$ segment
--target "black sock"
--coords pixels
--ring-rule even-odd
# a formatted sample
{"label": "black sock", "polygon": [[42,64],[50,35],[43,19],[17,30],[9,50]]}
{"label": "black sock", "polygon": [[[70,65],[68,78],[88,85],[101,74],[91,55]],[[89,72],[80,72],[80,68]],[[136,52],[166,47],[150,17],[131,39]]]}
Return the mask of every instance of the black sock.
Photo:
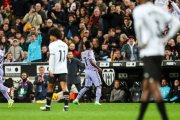
{"label": "black sock", "polygon": [[67,106],[68,106],[69,100],[69,92],[63,92],[64,100],[64,105]]}
{"label": "black sock", "polygon": [[157,102],[157,105],[158,109],[160,112],[162,119],[163,120],[168,120],[168,119],[165,106],[163,102]]}
{"label": "black sock", "polygon": [[51,105],[51,101],[53,93],[54,92],[48,92],[47,94],[46,101],[47,99],[47,103],[46,103],[49,107]]}
{"label": "black sock", "polygon": [[143,118],[148,105],[148,102],[142,102],[140,108],[140,112],[138,118],[138,120],[142,120]]}

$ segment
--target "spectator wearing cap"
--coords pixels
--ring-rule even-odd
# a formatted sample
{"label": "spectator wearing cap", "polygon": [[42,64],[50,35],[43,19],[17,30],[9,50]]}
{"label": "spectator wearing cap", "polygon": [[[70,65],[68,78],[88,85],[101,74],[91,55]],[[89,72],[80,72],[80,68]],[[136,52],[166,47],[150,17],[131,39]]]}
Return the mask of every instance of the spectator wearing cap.
{"label": "spectator wearing cap", "polygon": [[31,42],[30,43],[28,49],[28,62],[41,62],[42,60],[41,45],[42,41],[42,37],[40,33],[37,34],[39,35],[35,34],[31,34],[30,39]]}
{"label": "spectator wearing cap", "polygon": [[18,62],[21,60],[21,59],[23,55],[23,51],[21,47],[19,45],[19,41],[16,39],[14,39],[11,47],[9,48],[8,53],[12,53],[13,57],[17,63]]}
{"label": "spectator wearing cap", "polygon": [[125,61],[126,60],[135,61],[139,59],[139,51],[137,45],[135,44],[135,40],[134,36],[129,36],[129,40],[128,40],[127,44],[123,45],[122,50],[121,48],[122,55]]}

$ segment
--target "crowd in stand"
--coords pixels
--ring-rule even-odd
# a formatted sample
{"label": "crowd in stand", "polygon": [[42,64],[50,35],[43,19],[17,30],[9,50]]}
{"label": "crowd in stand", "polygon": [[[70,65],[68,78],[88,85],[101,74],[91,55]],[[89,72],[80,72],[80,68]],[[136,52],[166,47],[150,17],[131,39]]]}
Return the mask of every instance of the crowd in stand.
{"label": "crowd in stand", "polygon": [[[22,62],[26,63],[31,62],[48,62],[49,52],[48,54],[49,39],[48,30],[53,27],[57,27],[60,29],[62,36],[61,40],[65,41],[75,57],[80,59],[81,55],[85,49],[84,44],[87,40],[91,41],[95,55],[97,60],[106,61],[115,61],[128,60],[132,61],[139,60],[138,40],[136,39],[133,24],[133,16],[132,18],[133,9],[139,4],[138,0],[0,0],[0,37],[6,46],[5,63],[16,62]],[[116,101],[121,102],[127,101],[127,94],[130,94],[135,97],[130,100],[134,101],[138,101],[141,94],[141,89],[136,89],[141,84],[135,82],[132,87],[127,90],[125,83],[121,84],[120,82],[116,81],[110,96],[110,101],[112,102]],[[180,35],[178,32],[165,46],[166,51],[165,53],[164,60],[176,60],[180,59]],[[171,1],[173,0],[164,0],[167,2],[163,2],[160,0],[156,0],[155,3],[171,12],[173,16],[180,20],[179,0]],[[167,92],[162,92],[167,90],[175,92],[169,92],[168,96],[170,96],[167,101],[175,101],[180,88],[175,85],[180,81],[177,80],[174,85],[171,86],[172,90],[163,87],[167,86],[163,81],[161,90],[165,101]],[[34,84],[34,85],[47,83],[46,82],[38,83],[38,76]],[[169,24],[162,34],[165,35],[168,31]],[[42,88],[35,88],[38,90],[42,90]],[[121,96],[113,97],[117,94]],[[19,93],[24,92],[20,89]],[[136,93],[132,93],[135,89]],[[44,95],[39,96],[44,98]]]}
{"label": "crowd in stand", "polygon": [[[80,58],[81,54],[85,49],[83,45],[86,40],[91,40],[95,54],[97,60],[107,60],[111,61],[128,60],[134,61],[135,60],[140,60],[139,55],[139,51],[137,46],[138,42],[135,37],[135,34],[133,24],[133,16],[132,18],[133,9],[139,4],[138,0],[78,0],[1,0],[0,3],[1,8],[0,13],[0,35],[2,38],[5,45],[6,43],[6,58],[5,62],[48,62],[48,50],[49,40],[48,31],[52,26],[58,27],[61,31],[62,37],[61,39],[69,45],[69,49],[73,51],[74,56]],[[163,60],[175,60],[180,59],[180,36],[177,32],[177,34],[174,38],[170,40],[166,46],[166,54]],[[178,0],[174,1],[168,0],[161,4],[162,0],[156,0],[156,4],[160,6],[164,7],[170,11],[176,17],[180,20],[180,11],[178,7],[179,3]],[[169,28],[162,33],[166,34]]]}

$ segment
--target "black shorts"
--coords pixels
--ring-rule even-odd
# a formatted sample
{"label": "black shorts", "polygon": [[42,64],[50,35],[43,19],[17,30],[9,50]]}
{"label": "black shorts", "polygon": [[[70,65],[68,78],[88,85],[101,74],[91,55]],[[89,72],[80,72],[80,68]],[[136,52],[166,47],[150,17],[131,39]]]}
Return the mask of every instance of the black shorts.
{"label": "black shorts", "polygon": [[145,79],[149,79],[151,78],[155,80],[160,80],[161,78],[161,70],[162,58],[164,57],[160,56],[152,56],[148,57],[144,57],[143,59],[144,65],[144,75],[143,75]]}
{"label": "black shorts", "polygon": [[49,83],[54,84],[57,82],[67,82],[67,73],[63,73],[61,74],[54,74],[54,77],[49,77]]}

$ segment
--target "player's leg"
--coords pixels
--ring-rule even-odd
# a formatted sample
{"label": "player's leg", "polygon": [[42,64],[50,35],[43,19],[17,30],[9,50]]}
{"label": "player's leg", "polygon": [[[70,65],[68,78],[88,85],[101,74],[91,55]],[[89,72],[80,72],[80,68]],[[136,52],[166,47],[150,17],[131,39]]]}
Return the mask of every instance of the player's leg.
{"label": "player's leg", "polygon": [[98,72],[97,71],[93,71],[91,75],[91,77],[92,81],[96,88],[96,92],[95,105],[102,105],[98,102],[100,101],[102,86],[101,87],[102,84],[101,79]]}
{"label": "player's leg", "polygon": [[142,85],[143,93],[141,99],[141,103],[140,110],[138,118],[138,120],[142,120],[146,110],[148,106],[148,102],[150,93],[149,88],[149,83],[147,82],[149,82],[146,78],[143,82],[143,87]]}
{"label": "player's leg", "polygon": [[77,105],[79,104],[79,100],[85,93],[85,92],[89,90],[92,85],[92,80],[90,79],[90,75],[89,77],[90,72],[86,71],[85,76],[85,87],[79,91],[81,92],[78,93],[78,95],[74,101],[72,102]]}
{"label": "player's leg", "polygon": [[168,119],[165,106],[163,102],[163,100],[159,89],[159,85],[158,81],[154,81],[152,82],[150,88],[151,86],[151,92],[155,98],[158,109],[160,112],[162,119],[163,120],[168,120]]}
{"label": "player's leg", "polygon": [[69,95],[69,92],[67,90],[67,82],[63,81],[61,81],[60,84],[61,87],[63,92],[64,104],[64,111],[68,111]]}
{"label": "player's leg", "polygon": [[62,110],[67,111],[68,111],[69,95],[69,93],[67,89],[67,74],[59,74],[58,80],[59,78],[61,88],[62,88],[64,100],[64,109]]}
{"label": "player's leg", "polygon": [[154,96],[156,100],[156,102],[158,109],[160,112],[161,116],[163,120],[168,120],[168,119],[165,106],[163,102],[163,100],[159,89],[160,87],[159,82],[161,78],[161,70],[162,56],[155,56],[153,62],[154,60],[154,69],[152,73],[153,73],[153,78],[156,80],[152,81],[150,88],[151,88],[151,92]]}

